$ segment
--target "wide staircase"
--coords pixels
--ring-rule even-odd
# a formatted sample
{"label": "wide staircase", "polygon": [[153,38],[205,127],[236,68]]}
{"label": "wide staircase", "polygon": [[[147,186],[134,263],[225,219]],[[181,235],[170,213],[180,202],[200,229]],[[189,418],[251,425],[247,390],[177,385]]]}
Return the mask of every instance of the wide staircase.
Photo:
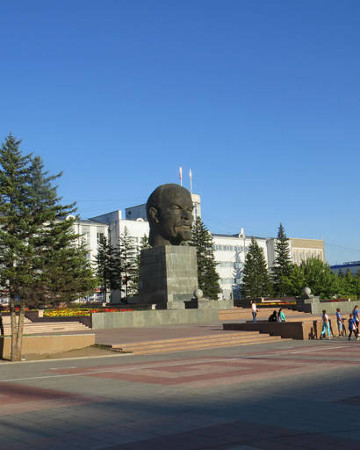
{"label": "wide staircase", "polygon": [[[77,321],[59,322],[32,322],[26,318],[24,320],[24,335],[33,334],[41,334],[71,332],[77,332],[89,330],[85,325]],[[3,316],[4,335],[11,335],[11,331],[10,316]]]}
{"label": "wide staircase", "polygon": [[138,342],[122,344],[113,344],[108,346],[112,350],[117,352],[128,353],[139,355],[179,352],[205,349],[210,348],[232,347],[234,346],[270,343],[282,340],[280,336],[271,336],[267,334],[261,334],[258,332],[225,332],[216,334],[183,338],[178,338]]}

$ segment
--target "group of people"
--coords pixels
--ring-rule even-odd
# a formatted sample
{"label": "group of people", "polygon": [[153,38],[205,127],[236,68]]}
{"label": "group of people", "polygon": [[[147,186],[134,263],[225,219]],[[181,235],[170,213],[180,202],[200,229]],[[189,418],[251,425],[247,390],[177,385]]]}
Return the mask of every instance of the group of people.
{"label": "group of people", "polygon": [[[348,324],[346,328],[346,319],[342,315],[340,308],[337,308],[336,313],[336,319],[338,331],[338,337],[343,336],[347,336],[347,328],[349,332],[348,339],[350,341],[353,334],[356,340],[358,338],[359,330],[359,326],[360,316],[359,312],[358,305],[355,305],[352,312],[347,320]],[[327,336],[328,339],[330,339],[331,335],[334,335],[333,330],[332,332],[331,322],[325,310],[322,310],[322,330],[320,335],[320,339]]]}
{"label": "group of people", "polygon": [[[278,312],[276,310],[271,314],[269,318],[269,322],[284,322],[286,321],[286,317],[281,307]],[[253,323],[256,323],[257,319],[258,311],[256,303],[252,301],[251,304]]]}
{"label": "group of people", "polygon": [[271,322],[284,322],[286,321],[286,317],[283,311],[282,312],[282,308],[280,308],[278,312],[275,309],[273,312],[269,317],[268,321]]}

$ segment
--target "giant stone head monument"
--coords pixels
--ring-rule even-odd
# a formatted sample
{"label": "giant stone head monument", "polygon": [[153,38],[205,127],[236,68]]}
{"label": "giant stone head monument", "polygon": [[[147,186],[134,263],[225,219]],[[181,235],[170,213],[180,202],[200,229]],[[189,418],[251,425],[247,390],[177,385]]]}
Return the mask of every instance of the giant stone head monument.
{"label": "giant stone head monument", "polygon": [[149,197],[146,205],[147,215],[150,227],[149,242],[152,248],[143,250],[141,256],[140,268],[139,299],[142,304],[156,304],[159,308],[176,309],[185,309],[185,302],[192,299],[194,291],[198,288],[196,251],[194,246],[185,245],[191,238],[191,232],[193,220],[193,205],[190,192],[182,186],[175,184],[165,184],[156,188]]}
{"label": "giant stone head monument", "polygon": [[166,245],[179,245],[191,239],[191,231],[193,220],[193,205],[190,193],[188,190],[177,184],[165,184],[156,188],[150,196],[146,205],[147,216],[150,227],[149,242],[152,247],[156,247]]}

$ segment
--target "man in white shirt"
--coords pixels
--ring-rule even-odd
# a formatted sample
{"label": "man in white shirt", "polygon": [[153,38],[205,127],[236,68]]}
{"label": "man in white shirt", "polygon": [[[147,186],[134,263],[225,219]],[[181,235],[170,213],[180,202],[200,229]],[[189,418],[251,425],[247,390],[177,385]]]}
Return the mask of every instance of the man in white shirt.
{"label": "man in white shirt", "polygon": [[253,323],[256,323],[257,312],[257,308],[256,303],[252,301],[251,304],[252,315],[253,319]]}

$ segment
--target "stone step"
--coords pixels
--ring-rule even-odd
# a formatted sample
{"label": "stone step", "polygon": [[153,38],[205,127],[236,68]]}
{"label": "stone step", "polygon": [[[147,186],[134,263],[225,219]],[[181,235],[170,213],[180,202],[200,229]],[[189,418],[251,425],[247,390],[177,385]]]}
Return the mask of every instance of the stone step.
{"label": "stone step", "polygon": [[169,340],[156,341],[148,342],[132,343],[120,345],[114,345],[110,347],[115,351],[130,352],[137,355],[178,352],[204,349],[211,348],[232,347],[242,345],[251,345],[269,342],[279,341],[282,338],[278,336],[271,336],[257,332],[240,332],[231,334],[238,335],[237,339],[235,336],[228,336],[227,340],[224,336],[208,336]]}
{"label": "stone step", "polygon": [[116,344],[112,345],[112,348],[130,348],[134,349],[138,347],[149,346],[168,346],[180,343],[183,344],[190,344],[194,342],[210,342],[222,340],[225,341],[235,339],[244,338],[248,339],[253,338],[259,336],[259,331],[250,331],[226,332],[214,335],[196,336],[181,338],[176,338],[166,339],[151,341],[144,341],[132,343],[120,344]]}
{"label": "stone step", "polygon": [[[2,319],[4,325],[10,324],[11,322],[11,317],[9,316],[3,316]],[[24,324],[32,324],[33,322],[28,319],[25,316],[24,320]]]}
{"label": "stone step", "polygon": [[133,351],[132,353],[136,355],[141,355],[163,353],[167,353],[188,351],[203,350],[201,349],[232,347],[247,345],[252,345],[272,342],[281,340],[281,337],[275,336],[269,336],[265,337],[259,337],[258,339],[248,340],[242,340],[224,343],[224,342],[215,343],[211,343],[206,344],[204,343],[194,344],[190,346],[176,346],[164,348],[154,348],[148,349],[146,348]]}
{"label": "stone step", "polygon": [[[85,326],[85,325],[79,322],[42,322],[40,323],[29,323],[31,324],[26,323],[24,324],[24,328],[30,328],[28,329],[35,328],[50,328],[63,327],[61,328],[70,327],[81,327]],[[9,324],[4,324],[4,327],[9,327],[10,329],[11,325]]]}
{"label": "stone step", "polygon": [[[24,334],[30,334],[53,333],[57,332],[78,331],[84,331],[88,329],[87,326],[79,322],[76,321],[72,322],[48,322],[32,323],[32,322],[24,324],[24,331],[23,329]],[[11,327],[9,323],[4,326],[4,335],[11,335]]]}

